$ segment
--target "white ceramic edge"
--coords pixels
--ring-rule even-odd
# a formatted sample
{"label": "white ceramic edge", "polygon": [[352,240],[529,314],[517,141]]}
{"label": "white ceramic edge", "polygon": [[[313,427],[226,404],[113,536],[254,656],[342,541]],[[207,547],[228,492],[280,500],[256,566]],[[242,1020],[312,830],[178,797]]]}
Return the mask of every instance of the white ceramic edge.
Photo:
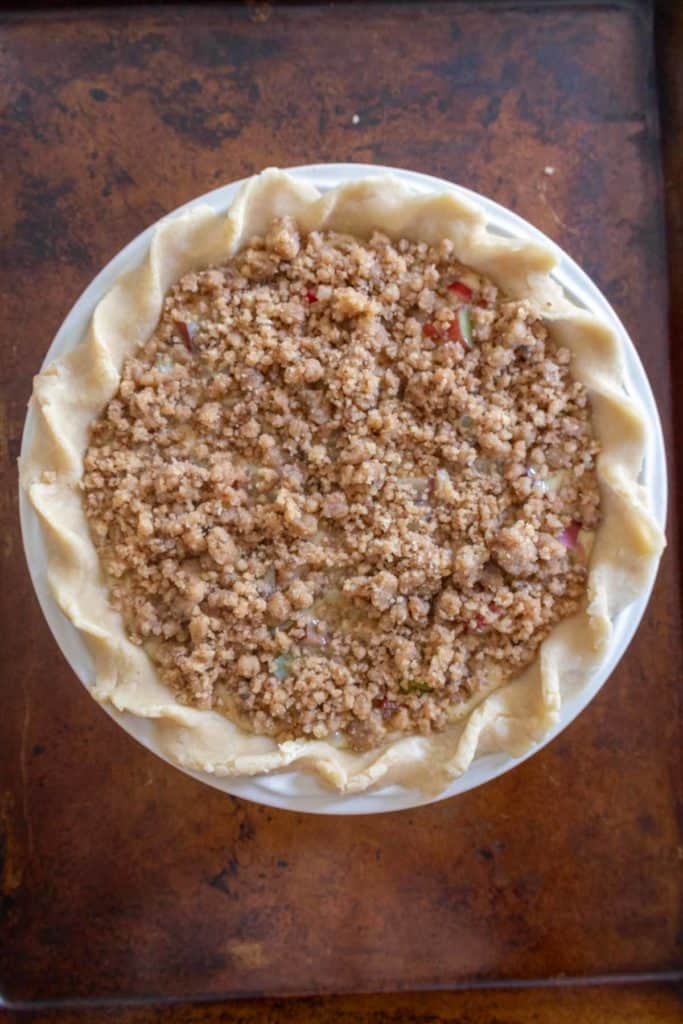
{"label": "white ceramic edge", "polygon": [[[395,785],[359,794],[339,795],[325,788],[316,778],[297,770],[261,777],[219,777],[183,768],[166,758],[156,746],[151,721],[100,704],[129,734],[162,759],[204,783],[236,796],[281,809],[320,814],[358,814],[381,813],[418,807],[462,793],[488,782],[526,760],[557,736],[587,706],[611,674],[632,639],[648,603],[655,575],[646,591],[616,618],[610,655],[583,689],[563,704],[559,724],[520,759],[499,753],[477,758],[468,771],[437,796],[427,798],[419,791]],[[651,388],[635,347],[610,304],[591,280],[561,248],[518,215],[484,196],[436,177],[385,166],[357,164],[321,164],[289,168],[289,173],[324,190],[357,177],[392,173],[421,192],[449,191],[475,201],[485,210],[491,227],[503,234],[535,239],[552,248],[559,262],[553,275],[574,301],[607,320],[622,339],[629,395],[639,401],[651,428],[642,473],[643,482],[651,497],[654,515],[663,529],[666,521],[667,493],[666,459],[661,424]],[[20,488],[19,501],[22,538],[29,571],[39,604],[60,650],[83,685],[93,670],[83,638],[55,603],[47,583],[45,547],[38,517]],[[43,362],[43,367],[74,346],[83,335],[97,303],[124,271],[142,262],[156,224],[150,226],[125,247],[99,273],[76,301],[57,333]],[[244,179],[199,196],[166,215],[171,216],[205,202],[217,209],[226,209]],[[29,408],[22,438],[21,455],[25,453],[31,434],[33,417]]]}

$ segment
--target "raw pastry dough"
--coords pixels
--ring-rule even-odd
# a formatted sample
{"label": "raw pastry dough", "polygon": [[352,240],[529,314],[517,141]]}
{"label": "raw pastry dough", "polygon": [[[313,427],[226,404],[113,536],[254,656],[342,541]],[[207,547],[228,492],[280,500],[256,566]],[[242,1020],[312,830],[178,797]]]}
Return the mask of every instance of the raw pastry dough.
{"label": "raw pastry dough", "polygon": [[[648,427],[637,405],[625,394],[619,341],[610,328],[569,301],[550,275],[556,259],[547,248],[535,242],[504,239],[488,231],[483,213],[451,194],[417,194],[389,175],[362,180],[321,193],[272,168],[248,180],[225,215],[202,206],[163,221],[157,228],[145,263],[122,277],[97,306],[85,340],[36,376],[32,401],[36,421],[32,445],[21,467],[21,480],[42,522],[47,543],[49,580],[59,606],[83,634],[94,659],[95,675],[89,686],[95,699],[155,720],[160,747],[178,765],[219,775],[253,775],[293,766],[315,771],[340,792],[357,792],[379,783],[398,782],[436,793],[467,769],[476,755],[502,750],[518,757],[557,723],[563,698],[584,684],[609,651],[613,617],[649,585],[665,542],[649,508],[648,495],[638,481]],[[376,228],[392,236],[434,243],[447,236],[454,241],[456,258],[497,282],[513,298],[533,298],[544,311],[544,319],[556,342],[573,351],[572,373],[587,386],[591,398],[594,429],[603,450],[598,461],[602,518],[590,559],[587,608],[559,624],[542,644],[538,659],[513,681],[466,708],[462,718],[437,735],[403,737],[362,755],[324,741],[298,740],[280,743],[247,732],[217,713],[182,706],[158,678],[148,654],[128,640],[120,616],[111,607],[83,509],[79,484],[89,425],[116,392],[122,361],[154,331],[166,290],[187,271],[230,259],[253,235],[264,233],[273,216],[293,216],[303,230],[329,229],[366,237]]]}

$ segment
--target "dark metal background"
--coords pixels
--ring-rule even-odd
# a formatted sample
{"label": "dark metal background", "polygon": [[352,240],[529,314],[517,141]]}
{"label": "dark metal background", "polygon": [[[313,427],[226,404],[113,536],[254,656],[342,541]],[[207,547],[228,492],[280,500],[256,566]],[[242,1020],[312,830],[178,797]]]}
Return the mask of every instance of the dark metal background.
{"label": "dark metal background", "polygon": [[515,771],[473,793],[419,811],[368,818],[315,818],[260,808],[201,786],[143,751],[96,707],[61,658],[33,598],[18,535],[14,464],[31,380],[62,318],[98,269],[148,223],[200,192],[269,165],[345,160],[388,163],[440,175],[487,194],[522,214],[555,239],[595,278],[626,323],[647,367],[670,441],[671,402],[662,188],[649,4],[635,2],[475,5],[455,3],[135,7],[6,15],[0,22],[0,290],[3,355],[0,367],[3,460],[1,612],[0,817],[4,856],[1,895],[0,986],[8,999],[175,997],[452,987],[466,983],[669,972],[679,964],[674,910],[680,894],[680,839],[676,821],[678,774],[676,698],[683,675],[675,552],[668,550],[650,609],[631,649],[597,699],[555,743]]}

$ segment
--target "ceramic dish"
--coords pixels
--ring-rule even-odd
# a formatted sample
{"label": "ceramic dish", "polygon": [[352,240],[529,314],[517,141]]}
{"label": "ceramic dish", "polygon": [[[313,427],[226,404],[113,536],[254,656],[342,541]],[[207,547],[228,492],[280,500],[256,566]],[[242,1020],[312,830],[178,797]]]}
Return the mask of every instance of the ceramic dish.
{"label": "ceramic dish", "polygon": [[[641,481],[648,492],[657,523],[662,526],[665,489],[661,433],[654,404],[641,364],[618,319],[598,291],[578,268],[543,236],[521,220],[482,197],[427,177],[391,170],[394,175],[422,194],[449,191],[463,198],[474,198],[487,217],[489,230],[514,238],[541,241],[559,258],[553,276],[573,303],[606,320],[621,339],[626,367],[626,388],[631,398],[638,398],[645,421],[651,426]],[[424,794],[399,786],[387,786],[356,795],[334,796],[315,777],[294,769],[271,775],[242,778],[199,775],[201,779],[233,793],[278,806],[323,813],[368,813],[391,810],[428,802]],[[46,587],[46,555],[36,518],[22,498],[22,524],[30,569],[43,610],[66,657],[86,686],[92,677],[92,664],[83,640],[57,608]],[[70,349],[80,340],[96,304],[121,274],[139,264],[147,251],[151,228],[116,257],[85,292],[65,322],[49,352],[46,363]],[[544,738],[544,743],[572,720],[600,687],[629,642],[644,609],[648,594],[642,595],[616,617],[607,656],[589,680],[582,678],[580,689],[564,690],[559,723]],[[294,170],[295,177],[322,190],[373,174],[384,174],[391,169],[335,165]],[[516,761],[507,755],[494,754],[478,758],[467,771],[440,793],[440,799],[475,786],[510,768]],[[125,728],[162,757],[151,721],[123,713],[110,711]],[[188,206],[207,203],[220,213],[228,207],[241,182],[201,197]],[[31,435],[32,415],[28,416],[22,454]]]}

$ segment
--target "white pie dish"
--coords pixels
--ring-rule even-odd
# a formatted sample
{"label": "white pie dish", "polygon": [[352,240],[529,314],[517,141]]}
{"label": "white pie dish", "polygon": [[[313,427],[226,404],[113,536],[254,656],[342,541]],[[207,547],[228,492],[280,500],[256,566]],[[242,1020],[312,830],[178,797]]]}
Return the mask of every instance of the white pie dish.
{"label": "white pie dish", "polygon": [[[616,316],[595,287],[573,263],[534,228],[482,197],[474,197],[489,219],[489,230],[524,240],[539,240],[556,252],[559,264],[553,275],[575,302],[609,323],[622,342],[629,396],[636,399],[650,428],[642,476],[656,521],[663,527],[666,483],[661,432],[650,389],[639,359]],[[395,786],[356,795],[340,796],[330,793],[315,778],[296,770],[247,779],[200,774],[199,778],[229,792],[277,806],[323,813],[368,813],[391,810],[430,802],[422,793]],[[81,636],[59,610],[49,594],[45,573],[45,551],[37,519],[22,496],[22,523],[29,566],[43,610],[63,652],[83,683],[90,679],[92,672],[89,655]],[[148,230],[118,255],[83,294],[65,322],[48,354],[46,363],[73,347],[80,339],[98,301],[123,272],[139,264],[146,253],[153,228]],[[559,722],[544,739],[544,743],[574,718],[601,686],[630,641],[647,602],[649,589],[615,618],[608,654],[598,672],[563,702]],[[294,170],[294,176],[322,190],[359,177],[387,173],[388,168],[367,168],[349,164]],[[498,753],[478,759],[467,772],[443,791],[441,797],[455,794],[479,784],[515,765],[516,759]],[[128,731],[161,756],[149,721],[113,711],[105,705]],[[399,171],[391,172],[422,193],[451,191],[466,198],[473,195],[441,181]],[[203,203],[220,210],[227,208],[241,183],[236,183],[194,200],[188,207]],[[22,455],[32,428],[29,414]]]}

